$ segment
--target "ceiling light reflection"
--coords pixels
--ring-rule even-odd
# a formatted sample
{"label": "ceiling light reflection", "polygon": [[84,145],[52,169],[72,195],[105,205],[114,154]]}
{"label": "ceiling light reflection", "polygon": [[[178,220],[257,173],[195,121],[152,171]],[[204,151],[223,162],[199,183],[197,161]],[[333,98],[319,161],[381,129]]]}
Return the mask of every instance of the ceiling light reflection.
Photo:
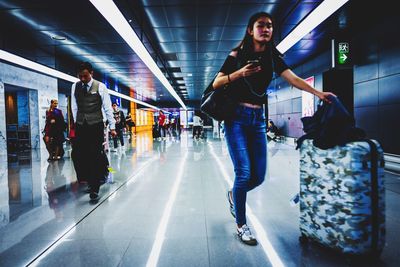
{"label": "ceiling light reflection", "polygon": [[160,81],[164,86],[179,103],[184,109],[187,109],[186,106],[178,95],[172,87],[151,56],[139,38],[133,30],[131,26],[126,20],[118,8],[112,0],[89,0],[120,35],[132,49],[141,59],[143,62],[153,73]]}

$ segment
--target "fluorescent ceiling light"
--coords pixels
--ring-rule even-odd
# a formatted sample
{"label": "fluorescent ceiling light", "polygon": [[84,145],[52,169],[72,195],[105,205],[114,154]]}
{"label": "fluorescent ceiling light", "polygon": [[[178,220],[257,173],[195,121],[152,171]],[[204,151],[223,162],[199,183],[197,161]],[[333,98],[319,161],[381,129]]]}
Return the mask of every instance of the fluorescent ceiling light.
{"label": "fluorescent ceiling light", "polygon": [[143,62],[153,73],[171,94],[179,103],[185,110],[187,109],[184,103],[172,87],[151,56],[139,38],[133,30],[130,24],[126,20],[118,8],[112,0],[89,0],[120,35],[132,49],[140,58]]}
{"label": "fluorescent ceiling light", "polygon": [[[78,78],[70,75],[37,63],[21,57],[0,49],[0,59],[32,70],[48,75],[68,81],[75,83],[80,80]],[[108,90],[108,94],[123,98],[129,101],[137,103],[151,108],[157,110],[161,109],[157,107],[136,99],[109,89]]]}
{"label": "fluorescent ceiling light", "polygon": [[3,50],[0,50],[0,59],[10,62],[14,64],[22,66],[42,73],[65,80],[72,82],[80,81],[79,80],[79,79],[75,77],[61,72],[43,65],[37,63],[26,59],[16,55],[10,53]]}
{"label": "fluorescent ceiling light", "polygon": [[300,40],[307,34],[317,27],[322,22],[335,12],[347,2],[350,0],[325,0],[306,17],[293,31],[288,34],[282,42],[280,42],[277,48],[281,53],[284,53]]}

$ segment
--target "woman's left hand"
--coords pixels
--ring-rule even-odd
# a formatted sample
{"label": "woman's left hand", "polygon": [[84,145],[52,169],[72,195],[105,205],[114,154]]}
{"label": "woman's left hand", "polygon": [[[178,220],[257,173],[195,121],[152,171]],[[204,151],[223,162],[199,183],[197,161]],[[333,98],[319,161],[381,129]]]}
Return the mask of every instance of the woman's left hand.
{"label": "woman's left hand", "polygon": [[329,96],[337,97],[336,96],[336,95],[330,92],[320,92],[316,95],[321,99],[319,100],[322,100],[328,103],[331,103],[330,99],[329,101]]}

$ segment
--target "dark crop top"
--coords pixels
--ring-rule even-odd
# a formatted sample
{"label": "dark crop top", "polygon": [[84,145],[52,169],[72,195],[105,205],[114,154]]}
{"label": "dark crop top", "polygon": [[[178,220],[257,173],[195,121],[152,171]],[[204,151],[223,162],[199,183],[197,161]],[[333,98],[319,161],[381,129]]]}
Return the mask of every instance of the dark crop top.
{"label": "dark crop top", "polygon": [[[280,75],[285,70],[289,68],[282,58],[281,54],[274,47],[271,54],[270,50],[259,52],[255,52],[246,56],[239,52],[237,57],[228,56],[220,70],[223,74],[230,74],[234,72],[245,65],[248,60],[259,59],[262,70],[256,74],[232,81],[229,87],[230,95],[238,102],[260,105],[267,103],[267,96],[265,93],[272,79],[272,75],[273,69],[276,74]],[[274,67],[272,64],[271,55],[273,56],[274,62]]]}

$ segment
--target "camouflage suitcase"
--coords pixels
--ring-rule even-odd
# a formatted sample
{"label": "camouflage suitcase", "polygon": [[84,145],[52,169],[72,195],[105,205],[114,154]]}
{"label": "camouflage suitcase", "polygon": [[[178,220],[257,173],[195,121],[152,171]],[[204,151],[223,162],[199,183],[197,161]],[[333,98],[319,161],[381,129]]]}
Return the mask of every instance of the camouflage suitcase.
{"label": "camouflage suitcase", "polygon": [[300,150],[300,220],[301,242],[311,240],[349,255],[364,255],[379,256],[385,244],[385,197],[383,175],[384,177],[383,165],[384,167],[383,151],[376,141],[368,140],[349,143],[344,146],[337,146],[331,149],[323,150],[314,146],[312,140],[304,140]]}

